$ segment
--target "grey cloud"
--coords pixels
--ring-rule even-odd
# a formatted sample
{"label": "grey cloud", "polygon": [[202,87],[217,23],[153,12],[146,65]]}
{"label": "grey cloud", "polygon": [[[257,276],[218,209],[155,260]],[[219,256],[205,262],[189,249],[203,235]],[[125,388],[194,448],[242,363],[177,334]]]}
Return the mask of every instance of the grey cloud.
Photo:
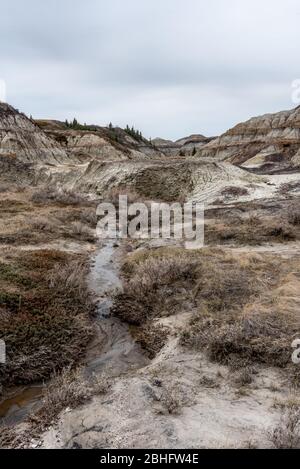
{"label": "grey cloud", "polygon": [[39,0],[15,1],[9,4],[0,0],[1,14],[0,45],[0,78],[6,79],[8,99],[15,106],[36,117],[69,118],[75,115],[86,122],[106,123],[112,121],[121,125],[133,123],[141,128],[146,135],[178,138],[185,134],[195,132],[217,135],[237,122],[253,115],[292,107],[290,83],[300,76],[300,68],[297,60],[300,35],[299,25],[300,7],[298,0],[243,0],[211,0],[207,2],[196,0],[126,0],[85,0],[53,0],[44,3]]}

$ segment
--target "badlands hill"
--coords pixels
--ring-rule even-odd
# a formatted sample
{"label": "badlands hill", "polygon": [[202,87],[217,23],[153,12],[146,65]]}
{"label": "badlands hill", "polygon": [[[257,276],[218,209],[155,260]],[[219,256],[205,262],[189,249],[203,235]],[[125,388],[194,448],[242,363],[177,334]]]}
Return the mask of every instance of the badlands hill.
{"label": "badlands hill", "polygon": [[282,182],[289,182],[250,174],[254,171],[266,175],[278,172],[295,171],[300,163],[300,109],[257,117],[238,125],[218,138],[210,139],[201,135],[192,135],[174,142],[161,139],[156,139],[151,142],[145,139],[138,133],[116,127],[107,127],[78,125],[74,128],[68,124],[59,121],[47,120],[33,121],[6,104],[0,104],[0,153],[2,173],[0,178],[7,183],[26,183],[65,188],[103,197],[110,190],[120,187],[127,187],[146,197],[168,201],[185,199],[210,203],[224,199],[224,189],[234,186],[243,189],[244,200],[272,196]]}
{"label": "badlands hill", "polygon": [[159,150],[154,147],[151,142],[139,135],[132,132],[128,132],[118,127],[101,127],[96,125],[88,126],[77,126],[80,128],[69,128],[66,124],[59,121],[43,120],[37,120],[36,122],[40,129],[53,140],[57,142],[69,155],[83,161],[90,159],[105,160],[124,160],[152,158],[159,158],[162,156]]}
{"label": "badlands hill", "polygon": [[33,120],[29,119],[26,115],[19,112],[9,105],[4,103],[0,103],[0,156],[3,158],[7,157],[12,158],[16,158],[20,161],[28,163],[33,162],[50,163],[61,162],[67,160],[67,155],[64,149],[56,141],[51,138],[40,129]]}
{"label": "badlands hill", "polygon": [[170,140],[166,140],[161,138],[157,138],[152,141],[153,145],[161,152],[167,156],[175,157],[182,156],[193,156],[197,150],[201,148],[205,145],[209,143],[212,139],[199,134],[195,134],[190,136],[182,138],[174,142]]}
{"label": "badlands hill", "polygon": [[227,160],[234,164],[251,169],[261,170],[265,172],[270,172],[278,170],[284,170],[296,167],[300,165],[300,106],[295,109],[256,117],[237,125],[222,135],[201,148],[197,153],[197,157],[212,157],[218,160]]}
{"label": "badlands hill", "polygon": [[0,103],[0,155],[4,158],[17,158],[18,162],[29,163],[38,163],[45,164],[86,162],[94,159],[103,160],[120,160],[154,158],[160,158],[161,154],[150,142],[139,136],[131,135],[119,128],[108,128],[96,126],[83,126],[79,129],[68,128],[63,122],[44,120],[34,121],[8,104]]}

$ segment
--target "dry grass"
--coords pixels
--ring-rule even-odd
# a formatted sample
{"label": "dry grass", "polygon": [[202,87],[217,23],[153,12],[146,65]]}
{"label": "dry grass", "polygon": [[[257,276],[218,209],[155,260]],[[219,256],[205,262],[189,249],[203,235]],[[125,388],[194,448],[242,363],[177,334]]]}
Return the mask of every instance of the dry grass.
{"label": "dry grass", "polygon": [[[31,217],[26,217],[22,220],[17,220],[13,227],[15,229],[8,233],[0,234],[0,243],[14,245],[46,243],[57,240],[68,238],[91,243],[95,241],[95,230],[97,222],[96,214],[94,209],[90,208],[74,209],[66,208],[56,213],[38,213],[38,211],[32,213]],[[18,210],[18,213],[22,213],[26,210],[20,202],[18,206],[14,205],[14,210]],[[10,210],[9,216],[13,216]],[[0,208],[0,218],[1,216],[1,206]]]}
{"label": "dry grass", "polygon": [[67,408],[74,409],[90,400],[94,395],[105,394],[109,391],[111,385],[107,378],[103,375],[98,376],[86,377],[82,369],[72,369],[69,367],[64,369],[61,373],[54,373],[50,381],[45,389],[41,405],[38,411],[30,416],[31,430],[32,436],[37,435],[47,427],[55,422],[61,412]]}
{"label": "dry grass", "polygon": [[249,192],[246,188],[242,187],[234,186],[228,186],[223,189],[221,193],[222,195],[223,196],[227,198],[236,198],[241,196],[245,196],[249,194]]}
{"label": "dry grass", "polygon": [[41,217],[35,217],[32,219],[28,221],[28,227],[31,233],[33,232],[38,233],[50,233],[48,234],[54,233],[57,231],[57,227],[55,227],[54,221],[44,216],[39,216]]}
{"label": "dry grass", "polygon": [[71,206],[90,205],[91,203],[85,198],[81,195],[75,192],[75,191],[59,189],[51,188],[46,188],[37,190],[32,197],[32,202],[38,205],[44,205],[51,204],[65,206]]}
{"label": "dry grass", "polygon": [[88,242],[95,242],[95,234],[89,227],[82,223],[78,221],[71,224],[66,231],[64,235],[64,236]]}
{"label": "dry grass", "polygon": [[10,186],[9,184],[1,183],[0,184],[0,193],[4,193],[9,191],[10,190]]}
{"label": "dry grass", "polygon": [[182,405],[182,403],[179,395],[176,389],[165,389],[160,399],[160,401],[163,406],[167,411],[169,414],[174,415],[179,415],[181,411]]}
{"label": "dry grass", "polygon": [[249,366],[246,366],[246,367],[239,371],[235,373],[234,380],[233,378],[234,383],[236,386],[240,386],[242,387],[250,385],[253,381],[253,376],[255,372],[253,368]]}
{"label": "dry grass", "polygon": [[23,442],[23,439],[16,432],[13,428],[5,426],[6,425],[0,425],[0,449],[13,449],[17,448],[21,446]]}
{"label": "dry grass", "polygon": [[98,220],[98,218],[96,214],[96,210],[93,208],[87,208],[83,210],[82,210],[79,216],[79,221],[85,225],[88,225],[93,228],[96,228]]}
{"label": "dry grass", "polygon": [[159,353],[166,343],[169,334],[169,330],[165,327],[157,325],[153,325],[150,321],[149,323],[141,327],[137,328],[133,335],[135,339],[147,353],[149,358],[152,359]]}
{"label": "dry grass", "polygon": [[25,202],[19,200],[9,199],[2,199],[4,200],[0,200],[0,216],[1,218],[5,217],[12,217],[21,213],[27,212],[31,212],[32,211],[32,207],[28,204]]}
{"label": "dry grass", "polygon": [[182,304],[183,297],[189,296],[190,302],[192,299],[186,290],[196,277],[196,272],[197,262],[183,255],[179,256],[164,256],[151,258],[147,259],[142,262],[137,261],[134,267],[133,264],[123,266],[123,271],[133,268],[134,270],[132,276],[124,281],[124,290],[116,295],[113,308],[114,313],[122,319],[131,324],[140,326],[153,317],[173,314],[176,310],[177,306]]}
{"label": "dry grass", "polygon": [[278,192],[281,195],[286,195],[290,193],[291,192],[299,192],[300,190],[300,181],[293,181],[295,182],[284,183],[279,187]]}
{"label": "dry grass", "polygon": [[[257,364],[262,364],[284,368],[287,372],[290,380],[296,385],[297,371],[291,362],[291,341],[297,337],[299,329],[299,317],[297,311],[297,304],[294,300],[299,292],[299,279],[289,272],[297,266],[290,261],[279,261],[274,258],[268,257],[263,261],[258,259],[245,265],[245,259],[241,258],[237,260],[233,270],[229,263],[223,267],[213,281],[209,280],[203,284],[199,293],[203,301],[199,304],[198,309],[191,322],[182,334],[181,341],[182,345],[205,351],[211,360],[239,369]],[[249,381],[246,375],[241,381]]]}
{"label": "dry grass", "polygon": [[287,212],[287,219],[290,224],[296,226],[300,226],[300,212],[299,205],[298,203],[294,203],[289,206]]}
{"label": "dry grass", "polygon": [[59,374],[54,374],[50,382],[46,387],[42,403],[42,407],[32,419],[33,420],[41,420],[45,426],[47,421],[49,425],[59,414],[63,410],[67,408],[75,408],[90,399],[92,394],[90,386],[80,370],[72,370],[67,368]]}
{"label": "dry grass", "polygon": [[300,239],[300,232],[295,223],[291,223],[292,219],[284,217],[272,217],[260,218],[256,216],[250,216],[246,218],[233,217],[218,221],[210,224],[205,227],[205,241],[210,244],[236,244],[257,245],[269,242],[285,242]]}
{"label": "dry grass", "polygon": [[206,351],[211,359],[220,363],[237,367],[243,367],[247,365],[255,363],[266,364],[270,366],[287,367],[291,362],[291,337],[296,334],[298,329],[293,323],[292,318],[288,318],[283,314],[278,314],[277,310],[270,312],[259,311],[248,314],[241,314],[230,312],[227,316],[210,312],[200,313],[198,318],[193,321],[189,329],[182,335],[182,344],[191,347]]}
{"label": "dry grass", "polygon": [[278,423],[275,428],[268,432],[268,436],[271,442],[276,449],[300,449],[300,410],[299,405],[291,405],[293,406],[288,406],[282,409],[281,417]]}
{"label": "dry grass", "polygon": [[119,204],[119,197],[122,196],[127,196],[128,200],[127,198],[129,204],[137,202],[142,200],[142,198],[135,190],[130,187],[119,186],[119,187],[112,188],[112,189],[105,194],[104,199],[108,202],[112,203],[117,207]]}
{"label": "dry grass", "polygon": [[[141,341],[146,348],[149,335],[149,350],[155,355],[161,345],[160,336],[156,338],[154,328],[152,336],[147,333],[145,338],[144,333],[154,327],[153,319],[189,310],[195,311],[192,321],[181,333],[181,345],[205,351],[212,360],[239,369],[257,364],[263,364],[289,369],[291,381],[295,373],[291,361],[291,341],[297,336],[300,324],[294,300],[299,290],[299,279],[290,272],[297,268],[297,264],[274,257],[249,254],[232,255],[219,249],[205,249],[197,251],[189,251],[173,248],[162,248],[153,252],[141,251],[129,256],[123,266],[124,290],[116,295],[114,306],[114,312],[125,321],[140,327]],[[250,382],[251,378],[248,368],[244,375],[239,377],[240,384]]]}
{"label": "dry grass", "polygon": [[179,384],[173,385],[166,384],[164,385],[160,394],[157,398],[159,404],[156,408],[156,412],[160,414],[178,415],[181,413],[183,406],[187,404],[188,401],[185,394],[186,394]]}

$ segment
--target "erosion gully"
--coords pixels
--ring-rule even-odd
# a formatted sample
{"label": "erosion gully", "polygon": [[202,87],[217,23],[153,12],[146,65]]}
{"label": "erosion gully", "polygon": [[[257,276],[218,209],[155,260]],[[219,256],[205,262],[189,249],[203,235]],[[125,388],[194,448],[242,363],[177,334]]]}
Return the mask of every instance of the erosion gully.
{"label": "erosion gully", "polygon": [[[140,348],[135,342],[130,333],[128,326],[115,317],[111,316],[111,308],[112,304],[111,295],[112,291],[121,287],[118,264],[118,249],[113,241],[108,241],[92,254],[90,271],[88,278],[88,285],[92,295],[96,297],[97,305],[97,315],[94,323],[95,331],[94,339],[88,348],[82,363],[86,375],[105,373],[106,376],[115,377],[134,369],[138,369],[147,364],[147,360]],[[25,420],[28,415],[40,406],[45,383],[35,383],[37,384],[16,389],[5,400],[0,403],[0,422],[13,427]]]}

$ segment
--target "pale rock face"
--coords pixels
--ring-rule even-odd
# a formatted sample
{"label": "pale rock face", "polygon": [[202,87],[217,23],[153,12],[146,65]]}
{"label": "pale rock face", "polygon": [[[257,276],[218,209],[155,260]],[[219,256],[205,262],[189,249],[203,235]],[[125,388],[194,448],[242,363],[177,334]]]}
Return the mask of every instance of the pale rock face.
{"label": "pale rock face", "polygon": [[127,159],[125,155],[120,151],[116,149],[106,140],[102,137],[93,132],[85,133],[73,131],[66,136],[67,142],[67,150],[76,156],[87,155],[92,159],[94,158],[98,159],[107,159],[118,160]]}
{"label": "pale rock face", "polygon": [[251,162],[255,165],[259,163],[263,164],[276,162],[285,165],[296,165],[299,159],[295,158],[300,148],[300,107],[289,111],[285,111],[273,114],[267,114],[259,117],[255,117],[243,123],[239,124],[219,137],[207,144],[198,151],[197,157],[213,157],[219,160],[228,160],[236,164],[245,164],[251,166]]}
{"label": "pale rock face", "polygon": [[67,160],[67,153],[54,141],[41,131],[37,125],[31,120],[7,104],[0,103],[0,155],[15,157],[20,161],[25,162],[59,163]]}

